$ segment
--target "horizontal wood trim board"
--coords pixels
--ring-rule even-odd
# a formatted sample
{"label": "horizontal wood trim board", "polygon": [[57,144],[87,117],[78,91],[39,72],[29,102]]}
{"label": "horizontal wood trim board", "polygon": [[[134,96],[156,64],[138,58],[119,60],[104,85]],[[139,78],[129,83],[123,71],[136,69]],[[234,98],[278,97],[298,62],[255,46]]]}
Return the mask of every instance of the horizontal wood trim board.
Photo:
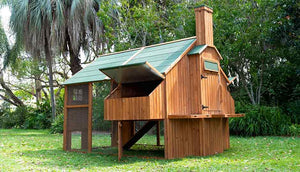
{"label": "horizontal wood trim board", "polygon": [[87,104],[83,105],[67,105],[66,108],[80,108],[89,107],[89,105]]}
{"label": "horizontal wood trim board", "polygon": [[199,118],[197,119],[206,118],[224,118],[225,116],[225,114],[198,114],[196,115],[168,115],[168,118],[171,119],[188,119]]}
{"label": "horizontal wood trim board", "polygon": [[244,117],[246,115],[244,114],[225,114],[226,119],[227,118],[232,117]]}
{"label": "horizontal wood trim board", "polygon": [[243,117],[246,115],[244,114],[194,114],[190,115],[168,115],[168,119],[188,119],[199,118],[197,119],[206,118],[221,118],[238,117]]}

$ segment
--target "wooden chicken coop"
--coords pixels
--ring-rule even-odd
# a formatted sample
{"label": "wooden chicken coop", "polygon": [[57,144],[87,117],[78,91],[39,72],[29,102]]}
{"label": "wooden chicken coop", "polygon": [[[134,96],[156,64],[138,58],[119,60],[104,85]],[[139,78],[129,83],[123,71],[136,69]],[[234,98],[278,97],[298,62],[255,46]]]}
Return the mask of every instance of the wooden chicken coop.
{"label": "wooden chicken coop", "polygon": [[[227,77],[220,66],[220,61],[222,57],[213,43],[213,25],[212,18],[213,10],[205,6],[195,7],[196,36],[184,39],[103,55],[69,79],[65,83],[64,136],[64,150],[71,150],[71,131],[81,131],[81,147],[91,153],[92,149],[92,82],[111,80],[111,93],[105,98],[104,109],[104,119],[112,121],[112,146],[118,146],[119,158],[121,158],[123,149],[129,149],[148,131],[156,125],[159,131],[159,122],[164,121],[164,157],[168,159],[190,156],[205,156],[220,153],[229,148],[229,125],[228,118],[244,116],[240,114],[235,114],[234,102],[228,90],[228,85],[232,83],[235,78]],[[139,131],[135,131],[134,121],[147,121]]]}

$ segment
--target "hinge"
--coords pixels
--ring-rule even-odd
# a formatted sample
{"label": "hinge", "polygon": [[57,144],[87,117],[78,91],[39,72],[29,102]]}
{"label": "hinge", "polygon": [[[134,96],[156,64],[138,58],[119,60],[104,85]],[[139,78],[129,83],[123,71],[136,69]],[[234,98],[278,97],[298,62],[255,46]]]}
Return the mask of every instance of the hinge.
{"label": "hinge", "polygon": [[202,105],[202,110],[206,108],[210,108],[207,106]]}
{"label": "hinge", "polygon": [[206,79],[207,77],[201,74],[201,79]]}

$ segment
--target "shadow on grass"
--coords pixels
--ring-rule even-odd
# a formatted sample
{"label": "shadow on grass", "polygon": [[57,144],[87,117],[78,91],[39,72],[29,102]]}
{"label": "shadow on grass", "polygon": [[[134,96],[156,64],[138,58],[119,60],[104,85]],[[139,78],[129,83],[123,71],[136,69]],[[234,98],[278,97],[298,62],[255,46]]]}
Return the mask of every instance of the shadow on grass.
{"label": "shadow on grass", "polygon": [[127,151],[125,149],[124,154],[120,162],[117,155],[118,151],[117,148],[113,148],[109,147],[95,149],[92,153],[68,152],[59,149],[45,150],[22,151],[22,156],[32,159],[35,164],[40,167],[53,168],[59,168],[78,169],[98,167],[114,167],[142,162],[146,163],[151,162],[155,162],[160,164],[158,165],[162,165],[179,160],[164,160],[164,146],[144,145],[134,145],[132,149]]}

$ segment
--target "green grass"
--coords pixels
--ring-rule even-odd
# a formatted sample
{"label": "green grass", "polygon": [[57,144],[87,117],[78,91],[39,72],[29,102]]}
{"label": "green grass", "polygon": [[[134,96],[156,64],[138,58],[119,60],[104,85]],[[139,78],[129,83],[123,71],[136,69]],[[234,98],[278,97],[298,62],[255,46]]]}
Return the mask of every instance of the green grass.
{"label": "green grass", "polygon": [[[62,135],[49,135],[47,130],[0,130],[0,171],[72,171],[256,171],[265,171],[269,170],[278,171],[300,171],[300,138],[288,137],[261,137],[249,138],[231,137],[231,148],[223,153],[218,155],[203,157],[189,157],[180,159],[170,160],[157,159],[151,158],[145,159],[134,157],[123,157],[120,163],[115,155],[102,155],[97,152],[116,153],[117,149],[101,149],[89,154],[62,151]],[[137,145],[132,150],[124,153],[131,155],[137,154],[143,156],[163,156],[163,148],[150,146]],[[110,139],[109,135],[101,134],[103,135],[96,135],[93,139],[93,146],[97,147],[110,145]],[[155,144],[156,140],[154,136],[145,136],[138,144]],[[74,144],[80,144],[78,135],[74,137]]]}

